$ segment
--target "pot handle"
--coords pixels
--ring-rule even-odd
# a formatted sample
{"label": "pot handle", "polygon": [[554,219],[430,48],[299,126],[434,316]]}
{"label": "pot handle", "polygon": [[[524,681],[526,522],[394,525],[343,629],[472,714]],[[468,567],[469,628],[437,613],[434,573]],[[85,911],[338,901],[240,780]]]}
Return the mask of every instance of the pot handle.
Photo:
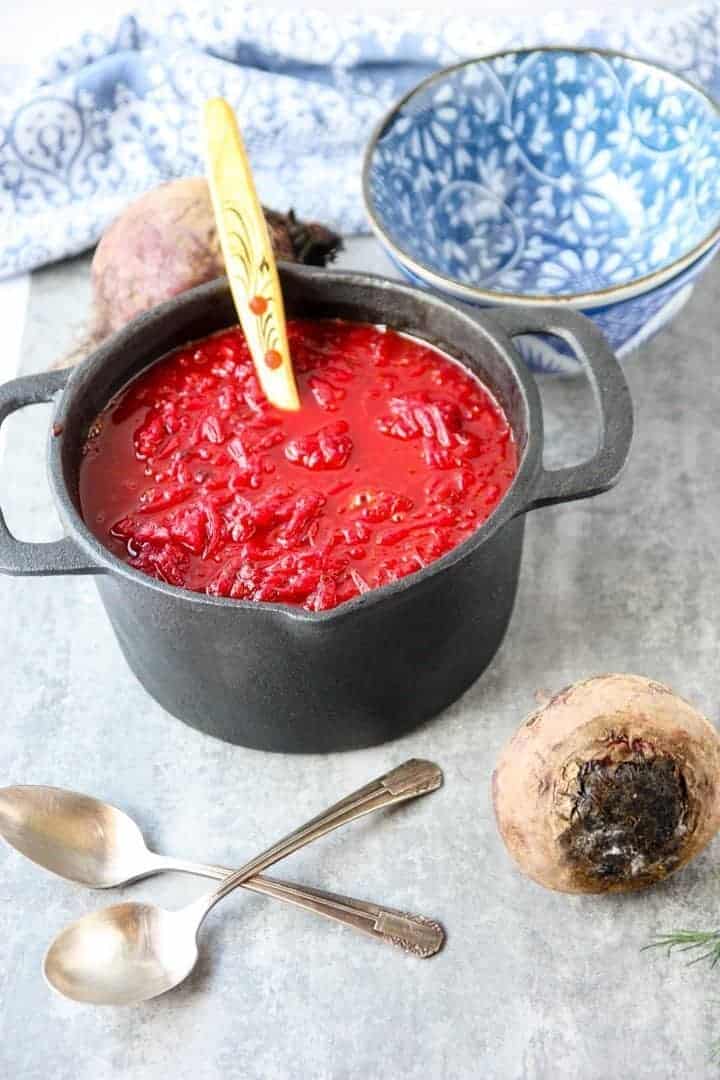
{"label": "pot handle", "polygon": [[[102,571],[75,544],[69,537],[47,543],[32,543],[19,541],[10,532],[0,508],[0,573],[23,576],[86,573],[97,573]],[[56,393],[64,388],[70,373],[70,369],[20,377],[0,386],[0,426],[10,414],[28,405],[51,402]]]}
{"label": "pot handle", "polygon": [[592,496],[608,490],[616,484],[627,461],[633,434],[633,410],[629,389],[620,365],[600,331],[590,319],[565,308],[527,309],[505,308],[482,313],[489,322],[500,326],[509,338],[528,333],[546,333],[556,335],[570,345],[590,380],[600,418],[600,428],[597,451],[589,459],[576,465],[552,470],[541,468],[532,498],[523,511]]}

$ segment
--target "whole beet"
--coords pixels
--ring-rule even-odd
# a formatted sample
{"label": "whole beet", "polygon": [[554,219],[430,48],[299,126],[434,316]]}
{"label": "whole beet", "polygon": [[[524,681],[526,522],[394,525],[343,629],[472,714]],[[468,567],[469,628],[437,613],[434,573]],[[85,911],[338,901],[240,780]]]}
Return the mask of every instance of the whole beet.
{"label": "whole beet", "polygon": [[[94,254],[91,270],[93,301],[89,332],[71,353],[58,362],[57,367],[68,366],[84,356],[108,336],[120,329],[134,317],[180,293],[224,274],[225,269],[214,220],[209,191],[205,179],[198,177],[171,181],[149,191],[130,205],[104,233]],[[333,257],[341,245],[340,237],[320,224],[299,222],[291,211],[287,215],[264,209],[276,258],[322,266]]]}
{"label": "whole beet", "polygon": [[579,682],[556,695],[521,726],[502,752],[493,777],[493,800],[499,829],[507,848],[523,872],[545,887],[566,892],[614,892],[644,888],[681,868],[707,845],[720,827],[720,736],[704,716],[663,684],[635,675],[611,674]]}

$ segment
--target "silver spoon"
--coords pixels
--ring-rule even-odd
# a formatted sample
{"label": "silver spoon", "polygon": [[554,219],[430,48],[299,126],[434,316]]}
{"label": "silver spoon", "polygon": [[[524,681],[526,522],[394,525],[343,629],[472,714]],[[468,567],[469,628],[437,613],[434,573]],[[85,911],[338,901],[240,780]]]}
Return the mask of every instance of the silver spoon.
{"label": "silver spoon", "polygon": [[[232,873],[231,869],[170,858],[150,851],[137,824],[119,809],[88,796],[55,787],[36,785],[19,785],[0,789],[0,835],[13,847],[36,864],[65,879],[98,889],[120,887],[161,871],[176,871],[222,880]],[[441,928],[431,920],[367,902],[259,875],[243,883],[244,888],[318,914],[424,958],[433,955],[441,948],[444,938]]]}
{"label": "silver spoon", "polygon": [[[166,992],[184,980],[194,967],[198,957],[197,940],[201,925],[212,908],[232,891],[274,863],[331,831],[370,812],[436,789],[442,784],[442,771],[429,761],[411,760],[342,800],[259,855],[222,881],[217,889],[179,911],[169,911],[148,903],[132,902],[115,905],[80,919],[58,935],[46,953],[43,968],[46,979],[56,991],[74,1000],[96,1004],[133,1004]],[[435,939],[444,933],[439,925],[430,923]]]}

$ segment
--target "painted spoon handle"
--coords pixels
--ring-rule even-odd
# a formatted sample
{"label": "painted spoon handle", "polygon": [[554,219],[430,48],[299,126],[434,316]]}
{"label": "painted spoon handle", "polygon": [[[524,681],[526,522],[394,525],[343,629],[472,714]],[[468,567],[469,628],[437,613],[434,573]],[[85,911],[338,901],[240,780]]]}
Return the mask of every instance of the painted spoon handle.
{"label": "painted spoon handle", "polygon": [[273,250],[264,214],[256,192],[249,161],[234,113],[227,101],[216,97],[205,104],[205,122],[207,175],[217,229],[233,299],[252,356],[259,381],[268,400],[280,409],[298,411],[300,404],[289,349],[283,299]]}
{"label": "painted spoon handle", "polygon": [[412,759],[335,804],[272,846],[226,878],[215,891],[192,905],[200,922],[217,903],[235,889],[270,866],[335,829],[378,809],[416,797],[436,789],[442,785],[442,771],[433,763],[416,759]]}

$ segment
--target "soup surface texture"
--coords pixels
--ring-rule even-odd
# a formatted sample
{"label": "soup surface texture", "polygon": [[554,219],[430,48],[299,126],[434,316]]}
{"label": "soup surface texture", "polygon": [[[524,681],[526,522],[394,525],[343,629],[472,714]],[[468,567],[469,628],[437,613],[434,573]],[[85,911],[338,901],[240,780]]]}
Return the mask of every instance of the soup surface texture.
{"label": "soup surface texture", "polygon": [[425,343],[376,326],[332,320],[291,320],[287,329],[303,408],[297,413],[282,412],[267,403],[260,390],[241,330],[234,327],[170,353],[132,381],[98,418],[87,439],[79,478],[83,519],[104,545],[129,565],[167,583],[219,597],[287,603],[318,612],[416,572],[466,539],[488,518],[509,487],[517,470],[517,448],[505,414],[481,383],[458,364]]}

